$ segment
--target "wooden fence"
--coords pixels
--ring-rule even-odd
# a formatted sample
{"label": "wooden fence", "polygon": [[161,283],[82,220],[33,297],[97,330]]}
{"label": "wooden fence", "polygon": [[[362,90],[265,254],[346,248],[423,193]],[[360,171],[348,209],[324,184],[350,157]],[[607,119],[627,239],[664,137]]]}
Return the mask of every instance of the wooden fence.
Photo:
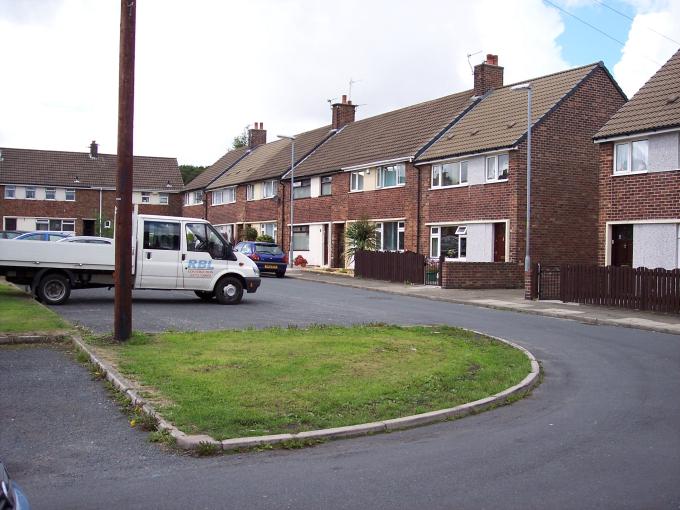
{"label": "wooden fence", "polygon": [[670,313],[680,313],[680,269],[671,270],[621,267],[577,266],[566,265],[560,267],[560,297],[562,301],[619,307]]}
{"label": "wooden fence", "polygon": [[423,284],[424,280],[425,256],[414,252],[388,252],[366,251],[358,251],[355,255],[355,263],[354,272],[357,277],[397,282],[403,282],[417,284]]}

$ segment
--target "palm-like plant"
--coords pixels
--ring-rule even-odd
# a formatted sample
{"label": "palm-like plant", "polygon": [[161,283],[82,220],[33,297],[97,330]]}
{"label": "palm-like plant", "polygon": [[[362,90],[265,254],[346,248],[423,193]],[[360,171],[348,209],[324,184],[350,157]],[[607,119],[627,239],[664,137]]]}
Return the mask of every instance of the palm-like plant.
{"label": "palm-like plant", "polygon": [[377,225],[371,222],[366,218],[362,218],[354,222],[350,223],[346,230],[347,244],[345,254],[349,262],[353,261],[357,251],[364,250],[370,251],[377,249],[377,238],[376,240]]}

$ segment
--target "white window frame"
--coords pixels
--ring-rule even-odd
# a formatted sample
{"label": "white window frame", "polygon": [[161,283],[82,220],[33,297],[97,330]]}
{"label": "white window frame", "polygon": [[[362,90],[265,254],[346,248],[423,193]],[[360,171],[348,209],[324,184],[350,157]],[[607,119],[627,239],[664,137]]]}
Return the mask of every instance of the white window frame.
{"label": "white window frame", "polygon": [[197,190],[192,192],[192,201],[191,205],[199,205],[203,204],[204,198],[204,192],[201,190]]}
{"label": "white window frame", "polygon": [[[462,225],[453,224],[449,225],[432,226],[430,229],[430,258],[439,258],[441,254],[441,228],[449,228],[456,227],[455,235],[458,236],[458,252],[459,256],[455,258],[451,257],[445,257],[445,260],[452,261],[466,261],[467,251],[467,240],[468,236],[467,225]],[[465,239],[465,256],[461,257],[460,254],[461,253],[462,239]],[[436,240],[437,246],[436,253],[433,247],[433,240]]]}
{"label": "white window frame", "polygon": [[[274,240],[274,242],[276,242],[277,236],[277,224],[275,223],[261,223],[260,226],[260,233],[263,235],[270,235]],[[267,233],[267,227],[268,227],[271,226],[271,232],[273,233]]]}
{"label": "white window frame", "polygon": [[[293,226],[293,251],[310,251],[309,246],[310,229],[309,225],[299,225],[297,226]],[[297,247],[295,241],[296,238],[295,234],[306,234],[306,248]]]}
{"label": "white window frame", "polygon": [[9,186],[5,186],[4,194],[4,198],[7,199],[16,199],[16,186],[11,186],[7,185]]}
{"label": "white window frame", "polygon": [[359,192],[364,190],[365,185],[364,181],[366,173],[365,171],[358,171],[354,172],[351,172],[350,181],[350,192]]}
{"label": "white window frame", "polygon": [[[319,189],[320,196],[331,196],[332,194],[332,176],[322,176],[320,179],[320,191]],[[330,189],[329,193],[324,193],[324,184],[328,184],[330,185]]]}
{"label": "white window frame", "polygon": [[[299,180],[295,180],[293,186],[293,192],[294,200],[298,200],[311,197],[311,178],[302,178]],[[296,190],[301,190],[304,189],[308,190],[308,194],[304,196],[299,196],[301,197],[296,196]],[[307,184],[303,187],[303,182]]]}
{"label": "white window frame", "polygon": [[[26,186],[25,189],[25,199],[30,200],[35,200],[37,196],[36,186]],[[31,190],[33,196],[29,197],[29,190]]]}
{"label": "white window frame", "polygon": [[[378,174],[377,179],[376,188],[381,189],[387,189],[391,188],[402,187],[406,185],[405,164],[396,164],[394,165],[390,165],[382,166],[378,168]],[[389,171],[396,171],[396,184],[387,186],[384,185],[384,181],[385,175]]]}
{"label": "white window frame", "polygon": [[[508,180],[509,172],[509,154],[505,153],[506,154],[499,154],[485,157],[484,173],[486,182],[504,182]],[[506,177],[499,177],[499,159],[502,157],[506,158],[508,162],[508,171]],[[488,166],[490,161],[494,161],[494,177],[489,179]]]}
{"label": "white window frame", "polygon": [[[48,187],[46,188],[45,189],[45,200],[53,201],[56,200],[56,188],[52,187]],[[54,197],[50,198],[49,199],[49,194],[52,193]]]}
{"label": "white window frame", "polygon": [[168,205],[169,203],[169,194],[167,193],[159,193],[159,204],[162,205]]}
{"label": "white window frame", "polygon": [[[76,201],[76,190],[74,189],[65,189],[65,200],[68,201]],[[69,198],[69,194],[72,194],[72,198]]]}
{"label": "white window frame", "polygon": [[151,202],[151,193],[149,192],[141,192],[141,203],[144,204],[150,204]]}
{"label": "white window frame", "polygon": [[[37,231],[45,230],[49,230],[49,219],[41,218],[37,218],[35,221]],[[45,225],[45,228],[39,228],[38,224],[43,225]]]}
{"label": "white window frame", "polygon": [[[642,138],[614,144],[613,153],[613,162],[612,175],[616,176],[623,175],[631,175],[648,173],[649,169],[649,142],[647,138]],[[644,142],[647,144],[647,159],[645,162],[646,170],[632,170],[633,160],[633,144]],[[626,170],[621,171],[617,171],[618,155],[618,147],[623,147],[626,146],[627,166]]]}
{"label": "white window frame", "polygon": [[[75,220],[61,220],[61,231],[75,232]],[[65,228],[65,224],[66,226],[67,224],[73,227],[70,229]]]}
{"label": "white window frame", "polygon": [[254,201],[255,199],[255,185],[253,184],[247,184],[246,187],[246,200],[249,201]]}
{"label": "white window frame", "polygon": [[[267,199],[276,197],[276,186],[277,180],[268,180],[263,182],[263,199]],[[271,189],[267,190],[269,186]]]}
{"label": "white window frame", "polygon": [[[378,251],[392,251],[401,252],[405,251],[405,220],[396,220],[398,221],[380,222],[376,223],[377,228],[376,233],[379,237],[379,246],[376,247]],[[385,223],[397,223],[397,250],[387,250],[384,246],[384,242],[385,238],[384,233],[384,227]]]}
{"label": "white window frame", "polygon": [[183,205],[188,206],[190,205],[190,200],[191,192],[185,192],[184,195]]}
{"label": "white window frame", "polygon": [[[468,174],[469,160],[464,160],[460,161],[455,161],[432,165],[431,178],[431,189],[440,189],[460,187],[468,186]],[[455,171],[458,177],[458,184],[446,185],[442,184],[443,168],[446,165],[455,165]],[[463,181],[463,164],[465,167],[465,178]],[[437,179],[437,184],[435,184],[435,175]]]}

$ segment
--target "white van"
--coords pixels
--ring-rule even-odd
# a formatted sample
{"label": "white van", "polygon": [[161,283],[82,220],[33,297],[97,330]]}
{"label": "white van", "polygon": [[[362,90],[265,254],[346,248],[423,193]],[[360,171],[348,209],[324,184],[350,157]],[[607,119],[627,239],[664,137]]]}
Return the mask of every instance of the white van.
{"label": "white van", "polygon": [[[193,290],[200,299],[208,301],[216,298],[221,304],[236,304],[240,302],[244,292],[255,293],[260,284],[260,275],[256,264],[246,256],[235,252],[210,223],[202,219],[149,215],[134,215],[133,220],[132,267],[133,289]],[[72,289],[100,287],[113,287],[114,281],[115,245],[74,243],[46,243],[38,241],[0,240],[0,273],[10,282],[29,286],[35,296],[46,304],[55,305],[65,303]]]}

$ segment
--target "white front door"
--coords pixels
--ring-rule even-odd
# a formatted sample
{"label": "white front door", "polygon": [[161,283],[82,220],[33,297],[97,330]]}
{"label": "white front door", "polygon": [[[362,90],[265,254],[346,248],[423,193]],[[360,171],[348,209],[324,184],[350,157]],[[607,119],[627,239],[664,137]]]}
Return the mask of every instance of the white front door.
{"label": "white front door", "polygon": [[142,257],[141,264],[141,278],[140,283],[142,288],[178,289],[178,279],[180,263],[180,222],[175,222],[152,220],[145,220]]}

